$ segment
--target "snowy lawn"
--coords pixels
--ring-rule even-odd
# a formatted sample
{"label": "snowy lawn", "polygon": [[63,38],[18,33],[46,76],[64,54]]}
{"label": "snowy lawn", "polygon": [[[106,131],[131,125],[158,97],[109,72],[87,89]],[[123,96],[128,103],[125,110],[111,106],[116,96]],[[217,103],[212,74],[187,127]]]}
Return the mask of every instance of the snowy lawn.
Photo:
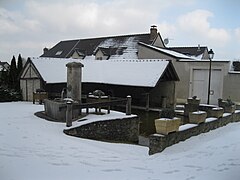
{"label": "snowy lawn", "polygon": [[56,123],[47,121],[34,116],[34,112],[43,110],[43,106],[25,102],[17,102],[13,103],[0,103],[0,180],[72,180],[87,179],[122,180],[126,179],[171,180],[193,180],[197,179],[202,180],[236,180],[240,179],[240,123],[233,123],[221,128],[215,130],[189,139],[166,149],[161,153],[159,153],[148,157],[148,148],[135,145],[119,144],[100,142],[67,136],[62,132],[65,127],[64,123]]}

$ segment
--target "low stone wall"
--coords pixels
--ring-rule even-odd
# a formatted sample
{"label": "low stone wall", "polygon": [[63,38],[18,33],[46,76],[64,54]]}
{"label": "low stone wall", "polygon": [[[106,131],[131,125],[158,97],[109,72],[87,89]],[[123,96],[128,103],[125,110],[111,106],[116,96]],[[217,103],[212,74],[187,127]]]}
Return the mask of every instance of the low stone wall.
{"label": "low stone wall", "polygon": [[[66,108],[65,110],[61,110],[60,112],[59,108],[65,106],[66,106],[66,102],[65,101],[51,100],[45,99],[44,102],[44,108],[46,116],[47,116],[57,121],[62,122],[66,122]],[[74,110],[73,113],[73,118],[77,118],[79,113],[79,111],[78,110]]]}
{"label": "low stone wall", "polygon": [[67,129],[64,130],[64,133],[68,135],[84,138],[96,140],[107,141],[121,142],[132,143],[138,142],[139,128],[139,117],[133,117],[131,118],[127,118],[110,120],[91,122],[93,123],[85,124],[80,126]]}
{"label": "low stone wall", "polygon": [[66,110],[64,111],[59,111],[59,107],[65,106],[65,103],[63,102],[59,102],[46,99],[44,101],[44,105],[45,113],[47,116],[56,120],[58,120],[62,122],[66,121]]}
{"label": "low stone wall", "polygon": [[227,125],[228,123],[235,122],[239,122],[240,120],[240,112],[232,114],[225,116],[218,119],[214,119],[210,118],[204,123],[199,124],[194,126],[190,128],[182,128],[182,131],[181,129],[177,132],[171,133],[167,135],[156,134],[150,135],[149,140],[149,155],[156,154],[154,153],[162,152],[165,148],[177,143],[181,141],[183,141],[193,136],[199,135],[199,134],[208,132],[211,130]]}

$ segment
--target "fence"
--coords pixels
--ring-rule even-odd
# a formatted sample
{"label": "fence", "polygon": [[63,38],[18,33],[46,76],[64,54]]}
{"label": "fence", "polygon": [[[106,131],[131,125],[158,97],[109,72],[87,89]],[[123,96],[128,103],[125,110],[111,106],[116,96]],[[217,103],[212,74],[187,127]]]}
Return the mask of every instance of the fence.
{"label": "fence", "polygon": [[72,101],[67,101],[65,106],[59,107],[59,111],[66,110],[66,124],[68,127],[72,126],[72,114],[73,110],[79,109],[81,113],[82,109],[86,108],[86,112],[88,115],[89,111],[89,108],[95,108],[97,112],[97,108],[99,108],[99,112],[100,111],[102,107],[107,107],[108,113],[109,114],[112,106],[126,105],[126,115],[131,115],[131,96],[127,96],[127,98],[121,99],[117,99],[111,100],[110,98],[105,101],[88,103],[77,104],[73,104]]}

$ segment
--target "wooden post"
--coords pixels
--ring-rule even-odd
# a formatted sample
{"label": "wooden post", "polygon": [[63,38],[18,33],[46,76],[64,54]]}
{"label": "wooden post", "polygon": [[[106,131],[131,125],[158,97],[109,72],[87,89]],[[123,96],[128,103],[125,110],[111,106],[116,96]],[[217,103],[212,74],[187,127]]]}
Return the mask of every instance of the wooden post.
{"label": "wooden post", "polygon": [[43,102],[43,97],[41,91],[39,94],[39,104],[42,104]]}
{"label": "wooden post", "polygon": [[[111,106],[109,104],[108,108],[108,112],[106,113],[110,114]],[[110,96],[108,96],[108,100],[110,103],[111,98],[110,100]]]}
{"label": "wooden post", "polygon": [[33,104],[35,104],[35,93],[33,91]]}
{"label": "wooden post", "polygon": [[[89,108],[86,108],[86,114],[89,114]],[[86,101],[88,103],[89,94],[87,94]]]}
{"label": "wooden post", "polygon": [[67,104],[66,117],[66,125],[67,127],[71,127],[72,125],[72,101],[67,101],[66,104]]}
{"label": "wooden post", "polygon": [[[101,95],[98,95],[98,101],[101,102]],[[101,113],[101,107],[99,107],[98,111],[99,109],[99,113]]]}
{"label": "wooden post", "polygon": [[162,108],[166,108],[167,106],[167,97],[166,96],[162,96],[161,98],[162,102]]}
{"label": "wooden post", "polygon": [[148,93],[146,93],[146,111],[149,111],[150,98],[150,94]]}
{"label": "wooden post", "polygon": [[131,115],[131,103],[132,99],[130,95],[127,96],[126,110],[126,115]]}

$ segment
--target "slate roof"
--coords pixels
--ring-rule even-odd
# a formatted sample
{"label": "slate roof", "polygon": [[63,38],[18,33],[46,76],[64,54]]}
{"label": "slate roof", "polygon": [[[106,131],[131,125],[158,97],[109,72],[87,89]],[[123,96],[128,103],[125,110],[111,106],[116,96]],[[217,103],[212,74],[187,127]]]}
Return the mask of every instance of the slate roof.
{"label": "slate roof", "polygon": [[[107,48],[111,46],[113,48],[126,48],[126,46],[130,44],[131,46],[132,47],[136,49],[134,52],[137,52],[137,43],[139,42],[143,42],[147,44],[153,43],[149,41],[150,37],[150,33],[145,33],[147,34],[138,34],[128,35],[116,36],[104,37],[94,38],[84,39],[70,40],[62,41],[57,44],[53,47],[40,56],[41,57],[65,58],[70,58],[75,51],[75,49],[85,54],[85,56],[89,56],[94,54],[98,47],[105,48]],[[108,54],[109,52],[104,51]],[[131,51],[133,51],[132,48]]]}
{"label": "slate roof", "polygon": [[102,50],[100,51],[106,56],[115,55],[117,50],[119,49],[117,48],[111,48],[99,47],[98,50]]}
{"label": "slate roof", "polygon": [[170,47],[167,49],[171,50],[184,54],[188,56],[194,56],[196,57],[201,55],[206,51],[204,50],[209,49],[205,46],[197,47],[197,46],[195,47]]}
{"label": "slate roof", "polygon": [[82,82],[93,83],[98,83],[120,85],[130,86],[149,87],[155,87],[159,81],[178,81],[179,78],[171,62],[166,60],[154,59],[146,59],[142,60],[138,59],[126,59],[103,61],[97,61],[79,60],[68,58],[33,58],[27,63],[33,63],[39,73],[45,82],[50,83],[63,83],[67,81],[67,71],[66,64],[69,62],[79,62],[84,65],[83,70],[82,78]]}

